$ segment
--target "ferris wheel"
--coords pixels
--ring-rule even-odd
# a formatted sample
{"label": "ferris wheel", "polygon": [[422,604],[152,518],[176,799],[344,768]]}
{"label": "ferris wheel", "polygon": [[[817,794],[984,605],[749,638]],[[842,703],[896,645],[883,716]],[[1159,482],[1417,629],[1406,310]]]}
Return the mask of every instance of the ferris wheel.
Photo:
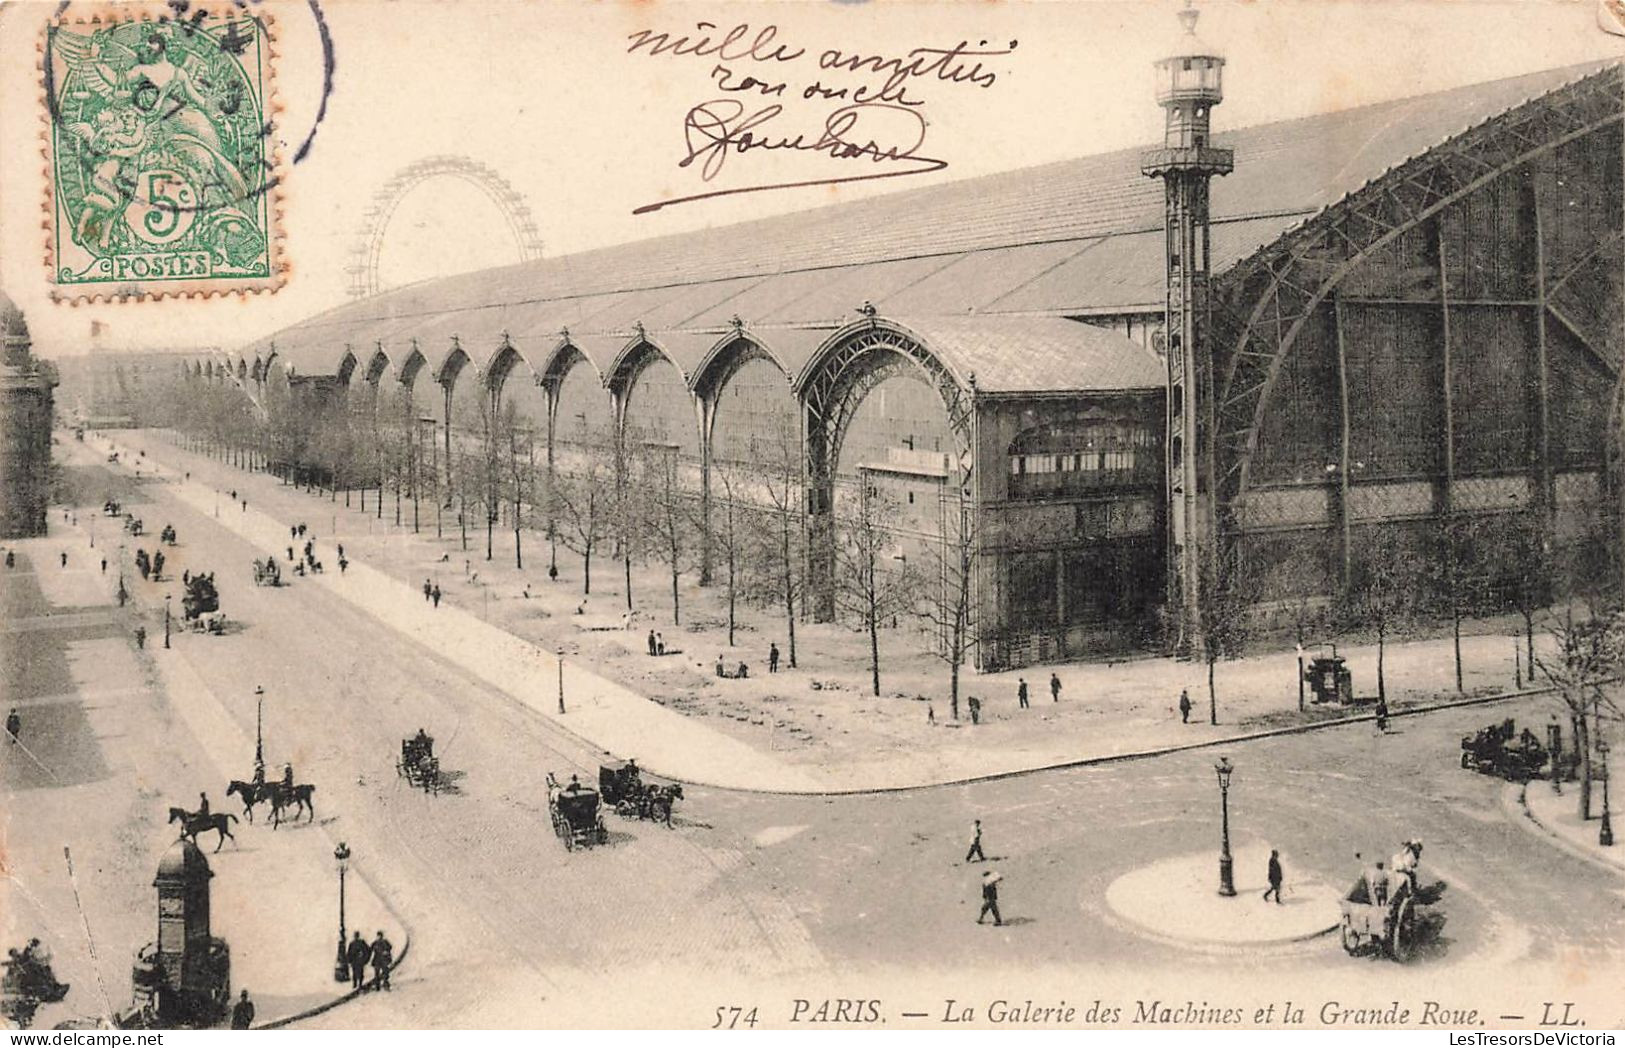
{"label": "ferris wheel", "polygon": [[518,250],[521,262],[542,257],[542,243],[533,217],[525,200],[509,182],[487,165],[466,157],[439,154],[417,161],[402,169],[375,192],[350,251],[350,262],[345,268],[350,277],[349,295],[358,299],[382,291],[379,279],[379,266],[385,239],[391,219],[405,197],[424,182],[442,178],[459,179],[481,190],[498,209]]}

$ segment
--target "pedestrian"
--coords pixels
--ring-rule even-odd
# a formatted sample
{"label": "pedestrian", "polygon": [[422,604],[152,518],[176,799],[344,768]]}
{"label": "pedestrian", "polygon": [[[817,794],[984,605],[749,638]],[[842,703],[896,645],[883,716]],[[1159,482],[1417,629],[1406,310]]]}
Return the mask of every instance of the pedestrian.
{"label": "pedestrian", "polygon": [[245,513],[248,505],[248,501],[246,498],[241,500],[242,507],[242,511]]}
{"label": "pedestrian", "polygon": [[345,957],[350,970],[352,990],[363,991],[366,983],[365,974],[366,967],[372,956],[372,948],[362,937],[358,929],[346,950]]}
{"label": "pedestrian", "polygon": [[651,629],[648,634],[647,639],[647,644],[648,654],[652,656],[657,655],[656,638],[655,631]]}
{"label": "pedestrian", "polygon": [[21,725],[20,716],[14,706],[8,714],[5,723],[5,729],[9,743],[15,744],[19,741]]}
{"label": "pedestrian", "polygon": [[770,673],[777,673],[780,659],[780,653],[775,642],[770,643],[769,660],[769,667]]}
{"label": "pedestrian", "polygon": [[341,576],[346,572],[349,561],[341,556],[339,560],[339,564],[341,571]]}
{"label": "pedestrian", "polygon": [[982,846],[982,831],[980,819],[974,821],[973,838],[965,858],[966,863],[973,861],[986,861]]}
{"label": "pedestrian", "polygon": [[1270,887],[1263,893],[1263,901],[1268,901],[1273,893],[1277,904],[1283,904],[1281,896],[1281,888],[1283,880],[1283,872],[1278,850],[1272,848],[1268,862],[1267,874]]}
{"label": "pedestrian", "polygon": [[1057,674],[1053,672],[1050,679],[1050,689],[1052,696],[1052,701],[1058,703],[1062,686]]}
{"label": "pedestrian", "polygon": [[189,574],[189,569],[185,569],[182,576],[183,586],[189,584],[190,575]]}
{"label": "pedestrian", "polygon": [[298,530],[297,526],[290,526],[290,539],[292,540],[297,539],[298,535]]}
{"label": "pedestrian", "polygon": [[431,581],[426,578],[423,584],[422,591],[426,602],[431,601],[432,591]]}
{"label": "pedestrian", "polygon": [[1375,716],[1376,726],[1381,733],[1387,733],[1388,729],[1389,712],[1385,698],[1379,697],[1375,712]]}
{"label": "pedestrian", "polygon": [[371,946],[372,963],[374,972],[373,985],[375,989],[390,990],[389,974],[393,961],[393,946],[380,929]]}
{"label": "pedestrian", "polygon": [[433,606],[437,609],[442,597],[442,592],[437,583],[432,590],[432,598]]}
{"label": "pedestrian", "polygon": [[1192,708],[1192,704],[1188,693],[1188,689],[1182,689],[1178,707],[1180,711],[1183,723],[1189,724],[1189,715]]}
{"label": "pedestrian", "polygon": [[306,525],[303,523],[299,523],[297,531],[299,537],[304,537],[306,533]]}
{"label": "pedestrian", "polygon": [[101,573],[105,574],[106,569],[107,565],[107,561],[104,556],[100,561],[100,567]]}
{"label": "pedestrian", "polygon": [[250,998],[247,990],[243,989],[238,1000],[233,1006],[231,1013],[230,1028],[236,1030],[246,1030],[250,1028],[255,1017],[256,1009]]}
{"label": "pedestrian", "polygon": [[236,492],[234,489],[230,492],[230,496],[233,501],[237,501],[238,497]]}
{"label": "pedestrian", "polygon": [[7,568],[10,569],[15,567],[15,553],[11,550],[7,550],[5,560]]}
{"label": "pedestrian", "polygon": [[981,884],[983,903],[976,923],[982,924],[989,913],[993,915],[995,927],[1002,926],[1002,919],[998,906],[998,891],[997,886],[1003,876],[996,871],[989,870],[983,874]]}
{"label": "pedestrian", "polygon": [[1019,708],[1025,709],[1029,707],[1029,696],[1028,685],[1024,678],[1020,678],[1018,686],[1018,700]]}
{"label": "pedestrian", "polygon": [[934,713],[934,706],[928,702],[928,725],[935,725],[936,721]]}
{"label": "pedestrian", "polygon": [[666,653],[666,648],[663,639],[663,634],[656,632],[656,654],[663,657]]}
{"label": "pedestrian", "polygon": [[286,549],[287,558],[290,562],[294,561],[294,549],[290,544]]}
{"label": "pedestrian", "polygon": [[973,696],[967,697],[967,706],[973,725],[978,725],[980,722],[981,703],[978,697]]}
{"label": "pedestrian", "polygon": [[716,676],[719,678],[725,677],[725,671],[723,655],[719,653],[716,658],[715,669]]}
{"label": "pedestrian", "polygon": [[139,649],[144,649],[146,637],[146,631],[144,627],[139,625],[135,628],[134,635]]}
{"label": "pedestrian", "polygon": [[336,546],[336,552],[338,556],[342,559],[344,556],[344,548],[342,543],[338,543]]}
{"label": "pedestrian", "polygon": [[68,555],[66,551],[62,551],[60,554],[60,558],[61,566],[65,568],[68,562]]}

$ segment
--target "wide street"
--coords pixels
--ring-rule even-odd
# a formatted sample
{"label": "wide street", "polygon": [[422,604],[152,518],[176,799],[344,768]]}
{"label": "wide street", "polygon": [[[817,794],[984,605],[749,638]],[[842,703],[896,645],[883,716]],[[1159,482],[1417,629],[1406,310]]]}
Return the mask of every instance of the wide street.
{"label": "wide street", "polygon": [[[265,753],[273,774],[291,760],[301,781],[314,782],[322,833],[348,841],[357,869],[409,927],[413,950],[391,996],[375,995],[311,1020],[323,1026],[546,1025],[592,1017],[609,1026],[648,1021],[710,1026],[715,1005],[759,1003],[777,1026],[788,1019],[788,997],[865,996],[854,971],[889,980],[895,1007],[941,1010],[941,999],[1069,986],[1078,998],[1115,990],[1199,998],[1244,977],[1251,1000],[1331,984],[1364,1001],[1420,994],[1424,987],[1470,987],[1473,975],[1543,959],[1545,971],[1571,971],[1605,956],[1617,967],[1625,924],[1621,874],[1564,853],[1506,813],[1503,782],[1459,769],[1459,736],[1502,716],[1544,722],[1554,700],[1526,700],[1399,719],[1385,737],[1365,723],[1158,758],[1023,775],[977,784],[845,797],[785,796],[689,787],[672,828],[609,817],[610,845],[569,854],[550,831],[544,784],[547,772],[595,779],[600,753],[420,644],[402,636],[342,598],[342,584],[254,587],[248,563],[265,553],[177,499],[164,483],[116,478],[82,446],[68,454],[83,491],[123,488],[150,531],[172,522],[181,537],[166,573],[216,571],[224,610],[239,627],[222,637],[183,632],[151,658],[182,660],[251,740],[257,684],[265,686]],[[1229,813],[1236,846],[1281,848],[1289,883],[1310,877],[1342,887],[1357,874],[1354,852],[1385,856],[1410,836],[1425,841],[1424,873],[1447,881],[1442,938],[1409,965],[1344,955],[1333,936],[1260,951],[1198,952],[1142,934],[1109,912],[1105,888],[1124,873],[1173,855],[1218,851],[1219,796],[1212,762],[1223,752],[1236,764]],[[144,775],[161,797],[186,797],[144,753],[150,731],[79,740],[76,759],[88,775]],[[394,772],[401,738],[425,727],[456,788],[437,797],[408,788]],[[975,925],[981,864],[963,862],[973,819],[982,819],[989,865],[1001,871],[1004,928]],[[7,778],[20,807],[62,785]],[[26,818],[13,825],[7,847],[20,854],[55,843],[26,839]],[[131,577],[138,601],[161,609],[161,586]],[[40,654],[59,642],[61,630],[26,634]],[[684,988],[731,986],[749,975],[754,996]],[[332,886],[317,882],[308,905],[327,911]],[[274,478],[236,474],[248,498]],[[131,894],[83,873],[81,890]],[[1543,1000],[1532,986],[1530,1000],[1506,1002],[1517,1014]],[[1237,870],[1243,886],[1262,881],[1262,869]],[[253,753],[241,753],[239,777],[248,778]],[[245,843],[271,830],[242,825]],[[1245,891],[1233,906],[1266,906]],[[224,811],[223,781],[209,791]],[[58,568],[35,555],[34,572]],[[21,584],[4,577],[0,598]]]}

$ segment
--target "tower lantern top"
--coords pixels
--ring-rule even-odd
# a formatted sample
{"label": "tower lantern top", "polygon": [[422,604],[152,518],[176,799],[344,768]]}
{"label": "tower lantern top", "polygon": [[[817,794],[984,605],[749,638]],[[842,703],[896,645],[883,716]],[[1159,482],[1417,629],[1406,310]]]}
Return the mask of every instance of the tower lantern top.
{"label": "tower lantern top", "polygon": [[1225,60],[1218,50],[1204,43],[1195,33],[1200,12],[1187,0],[1186,6],[1176,14],[1185,31],[1173,54],[1156,62],[1158,104],[1170,106],[1188,103],[1217,104],[1223,100],[1222,76]]}

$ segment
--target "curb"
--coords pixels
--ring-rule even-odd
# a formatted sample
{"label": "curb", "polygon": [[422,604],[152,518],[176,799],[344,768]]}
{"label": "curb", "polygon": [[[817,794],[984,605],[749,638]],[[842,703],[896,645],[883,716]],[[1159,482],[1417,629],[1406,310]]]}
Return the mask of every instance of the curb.
{"label": "curb", "polygon": [[[651,773],[697,786],[728,792],[763,794],[778,796],[854,796],[887,794],[990,782],[1038,773],[1153,758],[1374,721],[1375,713],[1368,713],[1233,735],[1218,739],[1149,748],[1130,752],[1080,758],[1023,768],[926,783],[820,790],[795,790],[717,785],[696,779],[668,775],[652,767],[645,768]],[[1550,685],[1538,688],[1429,703],[1389,712],[1390,720],[1444,710],[1488,704],[1553,693],[1556,689]]]}
{"label": "curb", "polygon": [[1536,816],[1527,803],[1527,784],[1508,784],[1502,793],[1502,809],[1521,828],[1543,837],[1571,856],[1618,875],[1625,874],[1625,861],[1610,859],[1578,845],[1559,834]]}
{"label": "curb", "polygon": [[[280,1029],[327,1012],[363,995],[368,991],[353,989],[343,995],[295,1014],[251,1027],[256,1030]],[[400,969],[409,954],[411,943],[411,934],[403,922],[403,942],[398,958],[389,970],[392,975]]]}

